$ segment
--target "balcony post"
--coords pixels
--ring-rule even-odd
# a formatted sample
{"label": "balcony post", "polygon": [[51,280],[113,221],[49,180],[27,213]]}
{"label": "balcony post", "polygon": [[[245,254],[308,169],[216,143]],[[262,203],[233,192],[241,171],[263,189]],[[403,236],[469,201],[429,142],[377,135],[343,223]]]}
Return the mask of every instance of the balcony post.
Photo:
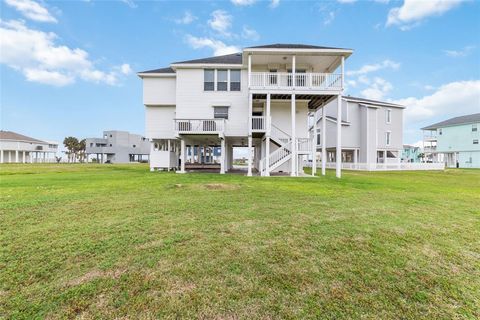
{"label": "balcony post", "polygon": [[345,59],[343,55],[341,58],[341,90],[343,90],[344,86],[344,61]]}
{"label": "balcony post", "polygon": [[249,54],[248,57],[248,86],[250,89],[251,83],[251,54]]}
{"label": "balcony post", "polygon": [[341,178],[341,171],[342,157],[341,159],[342,154],[341,145],[342,147],[341,140],[341,121],[342,123],[341,116],[342,116],[341,111],[342,110],[341,105],[341,94],[337,95],[337,125],[336,129],[337,133],[336,154],[336,176],[337,178]]}
{"label": "balcony post", "polygon": [[316,158],[316,154],[317,142],[316,144],[317,138],[317,110],[315,110],[313,114],[313,121],[314,119],[313,126],[312,145],[312,176],[315,176],[316,174],[316,163],[317,165]]}
{"label": "balcony post", "polygon": [[181,164],[179,173],[185,173],[185,168],[186,154],[185,140],[183,139],[181,139],[180,156],[180,158]]}
{"label": "balcony post", "polygon": [[322,113],[321,132],[321,136],[322,142],[321,140],[322,167],[322,175],[325,176],[326,174],[327,153],[326,150],[326,108],[325,104],[322,108]]}
{"label": "balcony post", "polygon": [[291,125],[292,129],[291,140],[291,176],[296,176],[296,162],[297,154],[296,149],[297,145],[296,136],[296,99],[295,94],[291,94]]}
{"label": "balcony post", "polygon": [[266,138],[265,157],[266,161],[265,170],[265,176],[270,176],[270,167],[269,163],[270,147],[270,137],[271,131],[270,133],[271,127],[270,119],[271,101],[271,94],[267,93],[266,114],[265,124],[266,126]]}
{"label": "balcony post", "polygon": [[293,55],[292,58],[292,87],[295,88],[296,86],[296,76],[295,78],[296,72],[296,55]]}
{"label": "balcony post", "polygon": [[225,139],[221,139],[221,148],[220,167],[220,174],[225,174],[225,161],[226,157],[225,154],[226,148],[225,143]]}
{"label": "balcony post", "polygon": [[[252,121],[253,97],[252,93],[249,93],[248,110],[248,162],[248,167],[247,176],[252,176]],[[249,56],[249,71],[250,69],[250,54]]]}

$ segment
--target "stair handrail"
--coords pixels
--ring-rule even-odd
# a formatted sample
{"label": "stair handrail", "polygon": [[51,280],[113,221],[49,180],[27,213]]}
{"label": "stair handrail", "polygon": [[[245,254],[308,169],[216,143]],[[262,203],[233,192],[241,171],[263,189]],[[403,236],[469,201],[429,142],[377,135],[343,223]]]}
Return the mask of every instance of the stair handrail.
{"label": "stair handrail", "polygon": [[270,122],[271,123],[270,128],[271,126],[270,137],[272,137],[279,142],[280,142],[283,147],[289,142],[291,141],[291,136],[287,133]]}

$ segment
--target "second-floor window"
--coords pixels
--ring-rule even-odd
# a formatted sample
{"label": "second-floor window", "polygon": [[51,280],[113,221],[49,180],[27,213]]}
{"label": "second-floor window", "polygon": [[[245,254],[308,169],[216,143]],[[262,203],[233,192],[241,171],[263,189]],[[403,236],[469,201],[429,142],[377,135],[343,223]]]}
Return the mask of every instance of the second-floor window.
{"label": "second-floor window", "polygon": [[479,144],[479,140],[478,139],[474,139],[473,142],[473,144]]}
{"label": "second-floor window", "polygon": [[215,70],[211,69],[205,69],[204,72],[204,90],[207,91],[214,91],[214,83],[215,85],[214,78],[214,74]]}
{"label": "second-floor window", "polygon": [[388,109],[386,111],[386,123],[389,124],[391,123],[391,111],[392,110]]}
{"label": "second-floor window", "polygon": [[442,135],[442,130],[440,127],[438,130],[438,134],[441,135]]}
{"label": "second-floor window", "polygon": [[386,146],[390,146],[391,142],[391,132],[386,132]]}
{"label": "second-floor window", "polygon": [[476,124],[472,124],[472,132],[477,132],[478,128],[478,125]]}
{"label": "second-floor window", "polygon": [[239,70],[230,70],[230,91],[240,91],[241,87],[241,71]]}
{"label": "second-floor window", "polygon": [[215,106],[214,109],[214,118],[217,119],[228,119],[228,109],[230,109],[226,106]]}
{"label": "second-floor window", "polygon": [[228,71],[226,70],[217,70],[217,91],[227,91],[228,89]]}

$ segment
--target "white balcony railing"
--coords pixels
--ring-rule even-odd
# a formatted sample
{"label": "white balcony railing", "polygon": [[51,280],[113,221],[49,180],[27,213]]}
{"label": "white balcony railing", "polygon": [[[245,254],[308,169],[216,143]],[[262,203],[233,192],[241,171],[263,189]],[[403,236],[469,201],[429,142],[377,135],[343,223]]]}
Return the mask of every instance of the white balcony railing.
{"label": "white balcony railing", "polygon": [[265,132],[266,130],[266,120],[265,116],[252,116],[252,128],[251,126],[252,132]]}
{"label": "white balcony railing", "polygon": [[300,153],[310,153],[312,150],[312,139],[308,138],[297,138],[297,152]]}
{"label": "white balcony railing", "polygon": [[294,81],[292,73],[279,73],[257,72],[250,72],[250,88],[257,89],[293,89],[291,88],[309,90],[342,90],[342,74],[324,73],[296,73]]}
{"label": "white balcony railing", "polygon": [[174,119],[175,132],[183,134],[215,134],[223,132],[225,127],[225,119]]}

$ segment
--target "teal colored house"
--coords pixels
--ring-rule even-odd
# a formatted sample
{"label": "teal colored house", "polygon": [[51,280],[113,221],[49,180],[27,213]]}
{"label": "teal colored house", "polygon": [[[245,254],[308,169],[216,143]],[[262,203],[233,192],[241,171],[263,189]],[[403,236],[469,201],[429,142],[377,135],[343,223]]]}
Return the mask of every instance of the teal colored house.
{"label": "teal colored house", "polygon": [[480,113],[457,117],[450,119],[422,128],[424,132],[424,149],[425,157],[431,162],[444,162],[448,167],[471,168],[480,168]]}
{"label": "teal colored house", "polygon": [[401,158],[402,162],[407,163],[420,163],[421,161],[421,156],[422,154],[421,149],[422,148],[411,145],[403,145],[402,157]]}

